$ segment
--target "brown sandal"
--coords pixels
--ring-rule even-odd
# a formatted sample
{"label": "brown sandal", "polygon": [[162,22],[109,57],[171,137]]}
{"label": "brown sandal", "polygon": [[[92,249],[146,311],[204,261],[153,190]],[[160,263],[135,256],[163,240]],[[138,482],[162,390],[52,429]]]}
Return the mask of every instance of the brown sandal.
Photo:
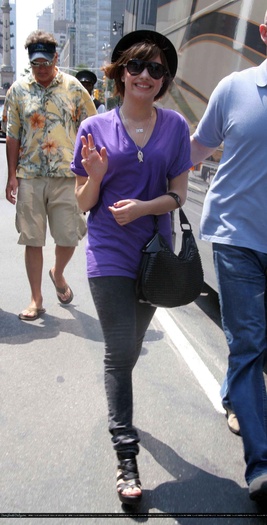
{"label": "brown sandal", "polygon": [[[49,275],[55,287],[56,291],[57,297],[61,304],[65,304],[66,305],[70,303],[73,299],[74,296],[72,291],[68,284],[63,288],[57,287],[55,281],[54,277],[51,270],[49,272]],[[69,290],[69,296],[67,299],[63,300],[60,296],[61,295],[65,295]]]}
{"label": "brown sandal", "polygon": [[33,321],[37,319],[47,311],[43,308],[32,307],[28,307],[22,312],[21,312],[18,316],[20,320],[29,321]]}
{"label": "brown sandal", "polygon": [[137,464],[135,457],[128,459],[120,459],[119,462],[117,474],[117,490],[120,501],[124,504],[129,505],[136,505],[140,502],[142,495],[141,491],[138,495],[123,494],[123,491],[130,488],[132,489],[136,488],[141,489],[141,484],[138,471]]}

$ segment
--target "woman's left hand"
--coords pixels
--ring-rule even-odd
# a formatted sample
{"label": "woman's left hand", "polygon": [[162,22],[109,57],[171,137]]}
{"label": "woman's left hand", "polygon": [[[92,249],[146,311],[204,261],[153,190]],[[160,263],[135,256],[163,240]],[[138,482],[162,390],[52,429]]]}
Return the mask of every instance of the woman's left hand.
{"label": "woman's left hand", "polygon": [[127,199],[116,202],[113,205],[108,207],[117,223],[121,226],[123,226],[133,221],[143,215],[141,212],[142,206],[142,201],[135,199]]}

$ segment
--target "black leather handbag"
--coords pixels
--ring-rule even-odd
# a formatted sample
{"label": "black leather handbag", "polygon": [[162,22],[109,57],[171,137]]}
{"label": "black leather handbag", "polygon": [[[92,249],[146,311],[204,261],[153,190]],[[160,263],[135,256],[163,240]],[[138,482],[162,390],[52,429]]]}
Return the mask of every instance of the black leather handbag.
{"label": "black leather handbag", "polygon": [[158,230],[157,217],[155,217],[155,232],[153,238],[146,244],[142,250],[143,254],[140,267],[140,271],[137,279],[136,288],[137,296],[139,301],[148,303],[154,306],[165,307],[176,307],[188,304],[196,299],[201,292],[204,280],[203,270],[200,256],[191,226],[183,210],[179,208],[180,223],[182,234],[181,252],[177,255],[172,251]]}

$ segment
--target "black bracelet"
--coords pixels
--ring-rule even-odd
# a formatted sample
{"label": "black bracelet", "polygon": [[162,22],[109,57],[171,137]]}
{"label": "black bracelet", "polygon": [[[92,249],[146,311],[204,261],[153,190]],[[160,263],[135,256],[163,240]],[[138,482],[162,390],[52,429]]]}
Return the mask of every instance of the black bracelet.
{"label": "black bracelet", "polygon": [[172,192],[168,192],[167,195],[169,195],[174,198],[174,199],[176,202],[178,206],[179,209],[181,206],[181,200],[180,196],[176,193]]}

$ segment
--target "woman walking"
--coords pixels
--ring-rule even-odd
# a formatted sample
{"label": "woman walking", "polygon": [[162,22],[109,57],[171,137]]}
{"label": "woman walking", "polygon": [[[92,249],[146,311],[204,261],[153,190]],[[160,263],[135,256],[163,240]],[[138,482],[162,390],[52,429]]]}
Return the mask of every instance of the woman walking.
{"label": "woman walking", "polygon": [[174,111],[158,108],[154,103],[165,94],[176,73],[177,56],[174,46],[165,36],[153,31],[143,30],[124,35],[113,51],[111,62],[104,70],[106,76],[115,81],[115,93],[120,95],[122,102],[121,106],[101,115],[86,119],[81,125],[78,133],[72,169],[76,175],[76,194],[81,210],[90,211],[88,220],[87,267],[90,288],[104,335],[105,345],[105,386],[108,404],[109,428],[118,460],[117,489],[120,500],[124,503],[132,505],[138,503],[142,494],[136,459],[139,449],[139,438],[133,422],[132,372],[140,353],[145,333],[155,312],[155,307],[138,301],[135,288],[143,247],[152,236],[154,228],[154,215],[158,216],[159,231],[172,246],[170,211],[184,204],[187,192],[188,171],[191,166],[190,153],[189,130],[184,118]]}

